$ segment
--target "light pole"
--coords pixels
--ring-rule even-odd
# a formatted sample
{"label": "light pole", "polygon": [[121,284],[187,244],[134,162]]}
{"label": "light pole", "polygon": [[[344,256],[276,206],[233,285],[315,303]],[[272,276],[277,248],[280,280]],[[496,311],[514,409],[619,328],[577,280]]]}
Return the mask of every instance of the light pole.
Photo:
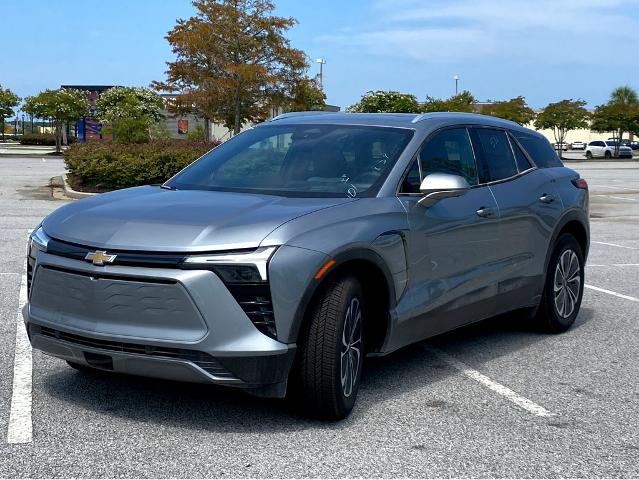
{"label": "light pole", "polygon": [[455,81],[455,95],[458,95],[458,87],[459,79],[460,79],[459,75],[455,75],[453,78]]}
{"label": "light pole", "polygon": [[326,60],[323,58],[319,58],[315,61],[320,65],[319,78],[319,84],[320,88],[323,88],[323,65],[327,64],[326,63]]}

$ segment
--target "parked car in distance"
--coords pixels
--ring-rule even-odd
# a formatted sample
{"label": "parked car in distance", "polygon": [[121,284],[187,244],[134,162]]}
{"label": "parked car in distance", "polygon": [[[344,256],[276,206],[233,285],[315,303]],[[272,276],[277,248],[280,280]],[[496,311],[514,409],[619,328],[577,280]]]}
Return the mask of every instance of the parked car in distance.
{"label": "parked car in distance", "polygon": [[558,150],[566,151],[569,149],[569,145],[566,143],[560,143],[558,142],[554,144],[554,146],[555,150],[560,151]]}
{"label": "parked car in distance", "polygon": [[[288,397],[308,414],[326,419],[344,419],[354,406],[367,356],[384,356],[407,345],[515,309],[551,334],[568,330],[578,316],[584,287],[584,268],[589,248],[588,184],[576,172],[564,166],[546,138],[513,122],[481,115],[460,113],[374,114],[300,112],[285,114],[251,128],[215,148],[164,183],[109,192],[66,204],[46,217],[29,237],[26,284],[28,301],[22,312],[33,348],[62,359],[79,372],[95,370],[237,387],[258,396]],[[558,369],[565,351],[546,352]],[[94,376],[86,379],[88,387],[96,383]]]}
{"label": "parked car in distance", "polygon": [[[638,150],[639,148],[639,141],[632,140],[628,139],[622,139],[621,144],[622,145],[630,147],[633,150]],[[617,140],[614,138],[610,138],[607,140],[615,142]]]}
{"label": "parked car in distance", "polygon": [[[617,142],[609,140],[606,141],[598,140],[596,141],[591,141],[586,148],[585,154],[588,159],[597,158],[614,158]],[[633,155],[630,147],[621,144],[618,148],[619,149],[618,158],[632,158]]]}
{"label": "parked car in distance", "polygon": [[571,143],[571,149],[574,150],[585,150],[586,146],[586,143],[580,141],[576,141]]}

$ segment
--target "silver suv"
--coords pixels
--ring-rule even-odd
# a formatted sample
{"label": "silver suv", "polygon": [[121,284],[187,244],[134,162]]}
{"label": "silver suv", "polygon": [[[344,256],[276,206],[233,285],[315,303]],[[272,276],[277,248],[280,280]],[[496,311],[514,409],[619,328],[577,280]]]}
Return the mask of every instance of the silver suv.
{"label": "silver suv", "polygon": [[164,184],[115,191],[65,205],[44,219],[31,236],[28,251],[28,304],[23,312],[33,347],[67,361],[73,367],[239,387],[257,395],[294,398],[308,413],[329,419],[345,418],[354,406],[366,355],[385,355],[407,345],[498,314],[520,309],[548,332],[563,332],[573,324],[580,308],[589,238],[587,183],[574,171],[563,166],[550,144],[541,135],[510,122],[474,114],[324,114],[300,113],[281,116],[242,133],[206,154]]}

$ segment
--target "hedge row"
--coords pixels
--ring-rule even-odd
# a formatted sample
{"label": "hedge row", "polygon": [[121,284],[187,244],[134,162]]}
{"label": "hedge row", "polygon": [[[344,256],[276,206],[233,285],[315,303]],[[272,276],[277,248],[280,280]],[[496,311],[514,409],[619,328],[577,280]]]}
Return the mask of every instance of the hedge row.
{"label": "hedge row", "polygon": [[119,144],[110,142],[78,143],[70,146],[64,153],[67,169],[85,185],[106,189],[115,189],[141,185],[162,183],[190,163],[218,144],[199,141],[176,140],[159,140],[141,144]]}

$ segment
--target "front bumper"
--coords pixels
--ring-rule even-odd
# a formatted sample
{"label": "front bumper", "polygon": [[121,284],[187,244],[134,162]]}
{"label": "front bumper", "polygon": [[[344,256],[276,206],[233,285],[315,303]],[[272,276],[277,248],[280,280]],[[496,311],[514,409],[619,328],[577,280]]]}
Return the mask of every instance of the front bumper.
{"label": "front bumper", "polygon": [[295,345],[280,342],[260,333],[216,274],[206,270],[188,270],[118,266],[99,267],[80,261],[38,252],[36,264],[30,280],[29,301],[22,312],[33,347],[53,356],[76,363],[115,372],[174,380],[221,384],[249,389],[253,393],[271,396],[284,396],[289,371],[293,361]]}

